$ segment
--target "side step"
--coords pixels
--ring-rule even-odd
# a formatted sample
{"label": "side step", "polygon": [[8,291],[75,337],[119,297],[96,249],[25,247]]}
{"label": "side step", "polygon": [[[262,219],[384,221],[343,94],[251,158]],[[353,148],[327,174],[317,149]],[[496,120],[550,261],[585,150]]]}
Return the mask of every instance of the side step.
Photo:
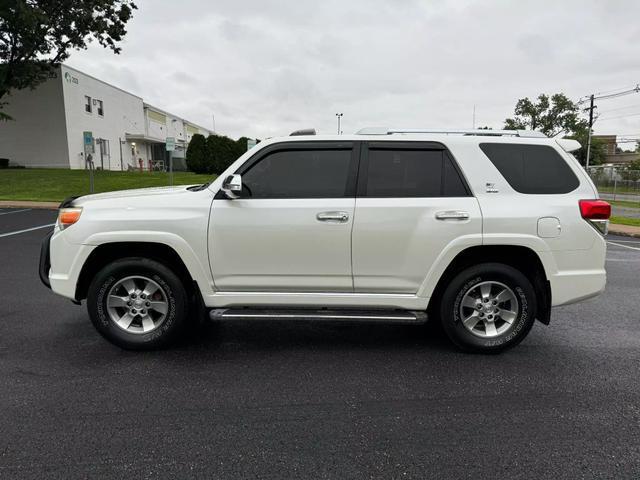
{"label": "side step", "polygon": [[274,320],[283,319],[289,320],[318,321],[322,320],[331,321],[365,322],[415,324],[424,324],[427,320],[427,312],[419,311],[395,310],[339,310],[321,309],[317,310],[307,309],[264,309],[242,308],[230,308],[228,309],[214,309],[209,312],[210,318],[214,320],[241,319],[270,319]]}

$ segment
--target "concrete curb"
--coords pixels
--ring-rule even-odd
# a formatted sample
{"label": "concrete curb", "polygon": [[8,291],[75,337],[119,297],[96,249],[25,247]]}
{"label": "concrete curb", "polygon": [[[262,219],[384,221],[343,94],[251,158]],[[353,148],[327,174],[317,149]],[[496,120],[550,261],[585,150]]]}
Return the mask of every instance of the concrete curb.
{"label": "concrete curb", "polygon": [[629,226],[625,225],[614,224],[610,224],[608,232],[612,234],[629,237],[640,238],[640,227]]}
{"label": "concrete curb", "polygon": [[43,209],[56,210],[61,202],[45,202],[23,201],[12,201],[0,200],[0,208],[22,208],[39,209]]}

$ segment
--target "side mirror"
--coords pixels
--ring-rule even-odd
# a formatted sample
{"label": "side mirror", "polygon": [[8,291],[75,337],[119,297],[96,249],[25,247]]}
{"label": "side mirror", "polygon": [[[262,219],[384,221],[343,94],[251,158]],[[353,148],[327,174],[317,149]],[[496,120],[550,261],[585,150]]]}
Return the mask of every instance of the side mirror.
{"label": "side mirror", "polygon": [[241,175],[236,174],[227,176],[222,185],[222,189],[229,198],[237,198],[239,194],[242,190],[242,184]]}

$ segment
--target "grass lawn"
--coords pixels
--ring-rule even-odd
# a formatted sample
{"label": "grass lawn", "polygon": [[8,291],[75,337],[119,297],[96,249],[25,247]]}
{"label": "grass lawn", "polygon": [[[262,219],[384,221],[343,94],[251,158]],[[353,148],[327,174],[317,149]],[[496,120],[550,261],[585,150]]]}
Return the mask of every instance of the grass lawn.
{"label": "grass lawn", "polygon": [[612,216],[610,219],[610,222],[616,224],[640,227],[640,219],[636,218],[632,218],[616,216]]}
{"label": "grass lawn", "polygon": [[640,208],[640,201],[638,202],[628,201],[610,200],[606,200],[605,198],[605,202],[606,201],[612,205],[622,207],[636,208]]}
{"label": "grass lawn", "polygon": [[[89,173],[84,170],[50,169],[1,169],[0,174],[0,200],[61,201],[72,195],[83,195],[89,193]],[[94,177],[95,193],[127,189],[168,186],[170,181],[167,173],[157,172],[128,172],[96,171]],[[189,172],[174,172],[174,185],[202,184],[210,180],[214,177],[209,175],[200,175]]]}
{"label": "grass lawn", "polygon": [[[640,190],[636,187],[625,186],[623,185],[618,185],[616,189],[615,188],[615,193],[620,194],[639,194]],[[596,186],[599,193],[603,193],[614,194],[614,186]]]}

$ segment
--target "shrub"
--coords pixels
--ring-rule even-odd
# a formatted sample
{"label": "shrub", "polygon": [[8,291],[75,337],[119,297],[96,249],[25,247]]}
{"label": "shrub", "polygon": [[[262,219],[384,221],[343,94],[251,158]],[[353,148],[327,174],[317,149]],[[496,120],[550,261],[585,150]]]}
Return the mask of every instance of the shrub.
{"label": "shrub", "polygon": [[210,163],[211,169],[210,173],[220,174],[225,170],[238,158],[236,142],[226,136],[210,135],[207,139],[206,143],[207,147],[207,154]]}
{"label": "shrub", "polygon": [[186,165],[189,170],[195,173],[210,173],[208,168],[206,142],[205,137],[200,134],[194,134],[189,143],[186,154]]}

